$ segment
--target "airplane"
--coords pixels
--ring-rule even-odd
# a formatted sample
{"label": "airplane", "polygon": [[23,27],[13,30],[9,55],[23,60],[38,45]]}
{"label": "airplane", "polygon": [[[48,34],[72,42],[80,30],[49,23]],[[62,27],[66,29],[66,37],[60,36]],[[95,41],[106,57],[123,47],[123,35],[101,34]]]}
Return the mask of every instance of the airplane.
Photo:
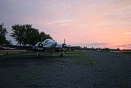
{"label": "airplane", "polygon": [[[65,45],[65,41],[64,39],[64,43],[60,44],[56,44],[58,43],[54,40],[52,39],[47,39],[42,42],[35,43],[37,44],[34,46],[25,46],[11,45],[1,45],[4,47],[8,47],[18,49],[22,49],[29,50],[37,52],[37,57],[40,57],[40,52],[53,52],[53,51],[57,52],[61,52],[66,51],[67,47],[66,43]],[[60,56],[63,57],[63,53],[61,53]]]}

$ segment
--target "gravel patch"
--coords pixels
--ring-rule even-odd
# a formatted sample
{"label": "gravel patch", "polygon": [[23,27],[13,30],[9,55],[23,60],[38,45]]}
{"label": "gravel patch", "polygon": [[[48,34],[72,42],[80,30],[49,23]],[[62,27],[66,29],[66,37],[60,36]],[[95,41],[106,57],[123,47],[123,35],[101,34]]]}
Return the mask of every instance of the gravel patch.
{"label": "gravel patch", "polygon": [[94,58],[97,61],[95,65],[85,65],[75,63],[77,59],[73,58],[69,58],[49,57],[45,57],[43,56],[39,58],[35,57],[34,53],[26,54],[3,56],[0,57],[0,87],[3,88],[131,88],[131,56],[120,55],[116,54],[88,51],[83,51],[84,54],[85,52],[86,57]]}

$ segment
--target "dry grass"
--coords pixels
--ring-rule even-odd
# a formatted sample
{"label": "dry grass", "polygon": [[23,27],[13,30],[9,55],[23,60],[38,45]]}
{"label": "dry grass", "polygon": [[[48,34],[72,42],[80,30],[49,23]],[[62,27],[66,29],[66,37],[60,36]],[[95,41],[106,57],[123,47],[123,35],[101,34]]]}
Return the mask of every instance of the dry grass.
{"label": "dry grass", "polygon": [[0,50],[0,55],[6,55],[13,54],[17,54],[26,52],[26,50]]}

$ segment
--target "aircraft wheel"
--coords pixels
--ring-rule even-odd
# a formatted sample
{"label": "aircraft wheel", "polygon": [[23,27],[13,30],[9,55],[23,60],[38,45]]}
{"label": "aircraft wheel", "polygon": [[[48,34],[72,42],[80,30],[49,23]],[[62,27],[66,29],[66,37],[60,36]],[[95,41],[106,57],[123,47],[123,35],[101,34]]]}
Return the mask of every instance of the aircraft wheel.
{"label": "aircraft wheel", "polygon": [[62,54],[61,52],[60,57],[63,57],[63,53]]}
{"label": "aircraft wheel", "polygon": [[37,57],[40,57],[40,54],[38,50],[37,55]]}

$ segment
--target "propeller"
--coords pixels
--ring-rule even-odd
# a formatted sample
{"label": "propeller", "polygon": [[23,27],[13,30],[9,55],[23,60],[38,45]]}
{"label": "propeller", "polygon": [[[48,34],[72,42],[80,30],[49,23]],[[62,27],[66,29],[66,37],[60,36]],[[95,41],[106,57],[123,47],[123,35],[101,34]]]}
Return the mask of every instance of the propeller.
{"label": "propeller", "polygon": [[62,48],[66,49],[67,47],[66,43],[65,45],[65,40],[64,38],[64,43],[62,44]]}
{"label": "propeller", "polygon": [[39,48],[43,48],[43,44],[40,42],[39,41],[38,46]]}

